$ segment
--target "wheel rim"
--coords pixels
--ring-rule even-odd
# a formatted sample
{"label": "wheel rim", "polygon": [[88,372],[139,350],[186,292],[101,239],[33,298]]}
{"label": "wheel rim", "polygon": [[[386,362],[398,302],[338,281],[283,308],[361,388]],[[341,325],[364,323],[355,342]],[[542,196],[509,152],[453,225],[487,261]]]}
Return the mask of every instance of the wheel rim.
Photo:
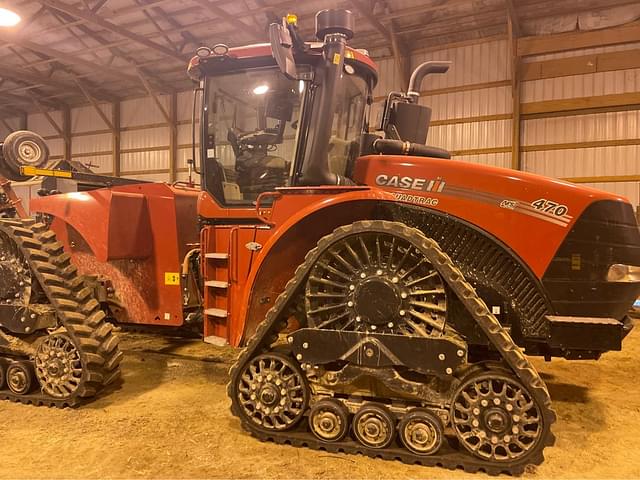
{"label": "wheel rim", "polygon": [[348,429],[348,414],[343,406],[339,402],[332,400],[322,400],[312,407],[309,417],[309,423],[312,433],[321,440],[328,442],[334,442],[343,438]]}
{"label": "wheel rim", "polygon": [[76,392],[82,381],[83,370],[80,354],[74,343],[67,335],[57,334],[46,337],[39,346],[35,359],[36,375],[43,391],[55,398],[67,398]]}
{"label": "wheel rim", "polygon": [[306,383],[302,374],[297,366],[287,356],[275,354],[265,354],[257,357],[247,364],[239,377],[237,387],[237,394],[242,410],[243,415],[251,422],[266,430],[285,430],[293,427],[302,419],[308,403],[308,393]]}
{"label": "wheel rim", "polygon": [[7,385],[12,392],[19,395],[24,395],[31,389],[31,374],[27,366],[20,363],[11,365],[7,370]]}
{"label": "wheel rim", "polygon": [[20,159],[22,163],[29,164],[37,164],[42,157],[43,151],[37,143],[30,140],[24,140],[19,144],[18,149],[18,154]]}
{"label": "wheel rim", "polygon": [[306,286],[306,310],[310,327],[352,331],[372,331],[417,336],[428,336],[443,331],[446,319],[447,299],[443,280],[419,249],[406,238],[386,232],[367,231],[342,238],[321,254],[311,271]]}
{"label": "wheel rim", "polygon": [[376,449],[385,448],[392,442],[395,430],[395,426],[391,415],[382,408],[375,406],[365,406],[358,412],[354,418],[354,432],[357,439],[365,446]]}
{"label": "wheel rim", "polygon": [[443,436],[442,427],[440,421],[428,412],[414,410],[406,415],[399,427],[399,431],[403,442],[407,449],[419,455],[429,455],[438,451],[442,444],[443,440]]}
{"label": "wheel rim", "polygon": [[480,458],[495,461],[509,461],[518,460],[529,454],[538,444],[543,432],[543,422],[540,409],[528,390],[516,380],[507,375],[486,373],[466,380],[456,392],[452,406],[452,418],[455,431],[460,443],[469,451]]}

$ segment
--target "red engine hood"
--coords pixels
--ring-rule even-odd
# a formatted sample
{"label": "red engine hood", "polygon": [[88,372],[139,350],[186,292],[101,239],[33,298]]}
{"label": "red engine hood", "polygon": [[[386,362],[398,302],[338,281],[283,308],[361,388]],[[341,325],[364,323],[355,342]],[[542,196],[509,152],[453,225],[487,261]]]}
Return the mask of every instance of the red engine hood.
{"label": "red engine hood", "polygon": [[441,211],[458,217],[492,234],[515,251],[532,269],[540,277],[575,221],[590,204],[601,199],[629,202],[625,199],[602,191],[524,172],[451,160],[404,156],[378,155],[359,158],[355,166],[354,178],[357,182],[393,192],[396,201],[419,205]]}

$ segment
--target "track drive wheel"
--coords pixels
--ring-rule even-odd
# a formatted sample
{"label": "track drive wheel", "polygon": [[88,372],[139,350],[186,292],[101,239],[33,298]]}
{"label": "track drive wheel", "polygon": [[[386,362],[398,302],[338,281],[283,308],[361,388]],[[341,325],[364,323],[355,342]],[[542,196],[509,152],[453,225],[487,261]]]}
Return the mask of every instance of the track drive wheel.
{"label": "track drive wheel", "polygon": [[389,446],[392,442],[395,436],[395,419],[388,409],[382,406],[374,404],[366,404],[354,415],[353,422],[353,432],[358,441],[367,447],[377,449],[383,449]]}
{"label": "track drive wheel", "polygon": [[461,445],[476,457],[493,462],[505,462],[520,461],[526,457],[533,456],[539,449],[544,447],[541,441],[548,426],[544,425],[541,409],[534,397],[515,377],[501,370],[468,375],[454,394],[451,409],[451,417],[455,433]]}
{"label": "track drive wheel", "polygon": [[415,408],[406,414],[399,423],[398,430],[400,438],[407,449],[418,455],[424,456],[431,455],[437,452],[443,444],[444,434],[442,423],[438,417],[434,414],[425,409],[419,408]]}
{"label": "track drive wheel", "polygon": [[33,378],[31,365],[29,363],[21,361],[13,362],[8,366],[6,372],[6,381],[9,388],[15,395],[24,395],[30,392],[33,384]]}
{"label": "track drive wheel", "polygon": [[317,401],[311,409],[309,415],[309,425],[312,432],[318,439],[327,442],[336,442],[341,440],[349,430],[349,412],[340,401],[331,399]]}

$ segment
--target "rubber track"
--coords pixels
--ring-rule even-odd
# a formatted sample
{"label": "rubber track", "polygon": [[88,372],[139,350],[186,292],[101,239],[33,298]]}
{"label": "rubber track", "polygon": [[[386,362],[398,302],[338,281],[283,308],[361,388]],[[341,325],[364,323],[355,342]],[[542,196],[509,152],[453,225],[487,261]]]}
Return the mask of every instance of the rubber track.
{"label": "rubber track", "polygon": [[[547,388],[535,369],[463,275],[450,258],[435,241],[427,237],[419,230],[397,222],[375,220],[358,222],[338,228],[328,235],[320,239],[316,247],[308,252],[303,263],[297,268],[292,279],[286,284],[285,288],[231,368],[227,393],[232,402],[231,410],[234,415],[240,418],[243,428],[261,440],[297,446],[304,446],[333,452],[358,453],[375,458],[394,459],[407,463],[456,469],[460,468],[469,472],[483,471],[492,475],[502,474],[521,475],[528,465],[537,465],[543,462],[543,449],[554,444],[555,439],[550,427],[556,420]],[[309,432],[294,431],[265,433],[242,419],[239,408],[235,401],[234,385],[243,366],[253,357],[267,350],[268,346],[277,339],[278,331],[285,325],[278,321],[280,315],[300,286],[321,254],[340,238],[365,231],[380,231],[395,235],[400,234],[408,238],[417,246],[456,294],[490,341],[521,382],[531,393],[540,407],[543,420],[543,436],[536,447],[537,450],[520,461],[512,462],[490,462],[476,458],[461,448],[447,452],[445,448],[432,456],[417,456],[407,450],[394,448],[384,450],[370,449],[352,440],[333,443],[320,442]]]}
{"label": "rubber track", "polygon": [[80,353],[83,369],[82,381],[78,388],[68,399],[56,399],[41,392],[24,395],[16,395],[9,391],[0,391],[0,399],[7,399],[27,404],[67,407],[75,406],[94,396],[104,387],[114,382],[120,375],[119,365],[123,355],[118,346],[119,339],[113,331],[92,292],[84,283],[75,266],[71,263],[69,254],[64,252],[63,245],[56,241],[55,233],[42,224],[30,219],[12,220],[0,220],[0,229],[15,241],[51,304],[55,309],[58,320],[73,340]]}

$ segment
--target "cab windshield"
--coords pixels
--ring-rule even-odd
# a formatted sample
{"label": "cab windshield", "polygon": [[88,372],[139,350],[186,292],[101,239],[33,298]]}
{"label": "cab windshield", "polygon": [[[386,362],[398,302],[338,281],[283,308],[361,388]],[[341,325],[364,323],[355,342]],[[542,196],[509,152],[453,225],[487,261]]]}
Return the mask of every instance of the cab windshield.
{"label": "cab windshield", "polygon": [[[205,148],[207,164],[215,167],[223,183],[216,196],[226,205],[251,205],[261,193],[296,184],[292,181],[296,156],[302,158],[307,141],[313,137],[314,127],[303,120],[312,118],[311,111],[318,109],[319,90],[323,85],[312,86],[310,81],[289,80],[277,68],[262,68],[208,77],[206,83],[205,108]],[[364,119],[368,86],[364,79],[347,66],[335,92],[337,97],[328,148],[328,163],[332,173],[343,175],[358,154],[360,136],[366,127]]]}
{"label": "cab windshield", "polygon": [[214,158],[222,170],[224,202],[228,204],[249,204],[255,201],[260,193],[288,185],[292,163],[295,156],[296,134],[304,85],[297,81],[287,79],[276,69],[262,69],[211,77],[207,81],[207,157]]}

